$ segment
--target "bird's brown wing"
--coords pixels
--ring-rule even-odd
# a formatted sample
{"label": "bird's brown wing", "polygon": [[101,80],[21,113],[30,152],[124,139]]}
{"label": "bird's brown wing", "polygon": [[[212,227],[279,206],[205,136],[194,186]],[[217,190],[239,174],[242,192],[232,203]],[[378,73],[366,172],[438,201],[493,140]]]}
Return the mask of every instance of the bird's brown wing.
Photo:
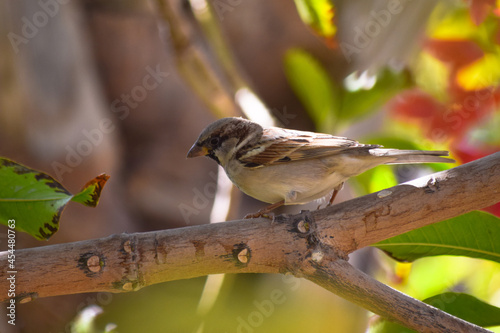
{"label": "bird's brown wing", "polygon": [[290,130],[272,127],[264,130],[263,135],[258,147],[245,152],[239,159],[248,167],[257,167],[274,164],[282,163],[286,163],[308,159],[325,157],[340,153],[348,149],[363,149],[381,147],[377,145],[365,145],[353,140],[347,138],[318,133]]}

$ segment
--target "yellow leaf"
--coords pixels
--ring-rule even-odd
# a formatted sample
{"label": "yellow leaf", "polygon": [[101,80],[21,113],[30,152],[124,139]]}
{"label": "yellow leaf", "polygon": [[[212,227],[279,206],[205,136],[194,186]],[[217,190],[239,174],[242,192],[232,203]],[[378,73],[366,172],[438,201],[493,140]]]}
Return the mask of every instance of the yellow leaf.
{"label": "yellow leaf", "polygon": [[467,66],[464,67],[459,70],[456,77],[457,82],[463,89],[468,91],[484,89],[496,85],[500,82],[500,53],[493,54],[491,53],[487,53],[481,58]]}
{"label": "yellow leaf", "polygon": [[414,73],[415,77],[415,81],[419,87],[432,95],[432,96],[441,101],[445,101],[448,95],[448,83],[450,71],[447,66],[427,52],[421,52],[416,60]]}
{"label": "yellow leaf", "polygon": [[477,26],[475,26],[471,19],[467,9],[463,8],[458,10],[448,11],[443,18],[442,16],[442,12],[438,10],[434,13],[430,23],[428,33],[429,37],[433,39],[456,40],[471,39],[477,32]]}
{"label": "yellow leaf", "polygon": [[335,13],[334,6],[330,0],[295,0],[295,2],[299,15],[304,22],[309,25],[321,36],[327,38],[332,38],[335,34],[337,29],[333,21]]}

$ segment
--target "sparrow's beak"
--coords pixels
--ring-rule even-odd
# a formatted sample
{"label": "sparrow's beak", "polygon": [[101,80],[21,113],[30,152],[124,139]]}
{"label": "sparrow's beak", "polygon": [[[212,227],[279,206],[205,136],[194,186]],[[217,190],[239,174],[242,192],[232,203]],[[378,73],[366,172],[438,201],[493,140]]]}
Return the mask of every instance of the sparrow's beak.
{"label": "sparrow's beak", "polygon": [[195,157],[208,155],[209,151],[208,150],[205,146],[198,146],[196,142],[191,148],[188,153],[187,156],[187,158],[191,158]]}

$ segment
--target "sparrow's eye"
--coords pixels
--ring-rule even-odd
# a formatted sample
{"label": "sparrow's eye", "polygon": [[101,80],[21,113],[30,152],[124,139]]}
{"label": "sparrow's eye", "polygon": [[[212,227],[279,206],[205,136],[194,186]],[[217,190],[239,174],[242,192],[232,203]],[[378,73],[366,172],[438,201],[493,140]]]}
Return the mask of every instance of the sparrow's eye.
{"label": "sparrow's eye", "polygon": [[213,137],[212,139],[211,137],[210,144],[213,147],[219,146],[218,145],[220,141],[220,138],[218,137]]}

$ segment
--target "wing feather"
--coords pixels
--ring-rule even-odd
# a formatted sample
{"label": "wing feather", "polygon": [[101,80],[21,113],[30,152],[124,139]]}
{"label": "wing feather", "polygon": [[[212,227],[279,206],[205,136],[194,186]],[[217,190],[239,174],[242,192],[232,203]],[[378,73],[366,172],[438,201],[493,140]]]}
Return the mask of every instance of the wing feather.
{"label": "wing feather", "polygon": [[319,158],[325,157],[340,153],[348,149],[361,149],[365,150],[380,147],[379,145],[366,145],[350,139],[326,134],[291,130],[272,127],[264,130],[262,137],[256,148],[246,151],[239,159],[249,167],[260,167],[273,164],[286,163],[308,159]]}

